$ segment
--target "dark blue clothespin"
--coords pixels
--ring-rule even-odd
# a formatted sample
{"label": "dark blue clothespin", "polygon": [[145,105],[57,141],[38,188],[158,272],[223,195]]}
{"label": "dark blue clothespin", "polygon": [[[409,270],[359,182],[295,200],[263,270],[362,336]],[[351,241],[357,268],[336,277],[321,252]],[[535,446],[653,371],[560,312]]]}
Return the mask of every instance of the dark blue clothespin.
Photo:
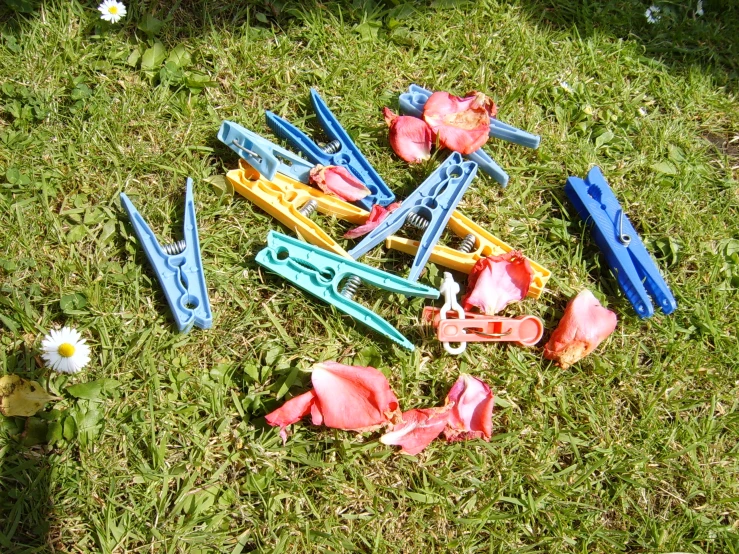
{"label": "dark blue clothespin", "polygon": [[195,210],[192,191],[192,179],[188,177],[186,187],[185,208],[184,239],[171,244],[160,246],[154,234],[146,222],[124,193],[120,194],[121,203],[129,218],[142,247],[156,274],[170,307],[180,332],[187,333],[193,325],[205,329],[212,327],[212,317],[200,251]]}
{"label": "dark blue clothespin", "polygon": [[660,273],[657,267],[603,176],[600,168],[596,166],[591,169],[585,181],[577,177],[568,177],[565,187],[565,191],[581,218],[592,225],[592,236],[604,255],[622,290],[640,318],[646,318],[653,315],[654,309],[648,295],[652,296],[665,314],[673,313],[677,307],[675,298]]}
{"label": "dark blue clothespin", "polygon": [[356,203],[369,211],[375,203],[386,207],[395,200],[395,196],[356,146],[315,90],[311,89],[311,100],[318,121],[325,133],[331,140],[326,146],[322,147],[317,144],[304,133],[284,119],[270,111],[266,111],[267,124],[276,135],[284,139],[301,152],[314,164],[344,166],[370,190],[370,194]]}
{"label": "dark blue clothespin", "polygon": [[253,132],[235,123],[225,120],[224,119],[216,137],[235,152],[269,181],[273,181],[277,172],[304,183],[309,183],[309,174],[314,165],[296,154],[273,143]]}
{"label": "dark blue clothespin", "polygon": [[[501,139],[534,149],[538,148],[540,141],[540,137],[506,124],[494,118],[491,118],[489,136]],[[400,95],[399,102],[401,111],[406,114],[421,118],[425,104],[433,92],[412,83],[406,92]],[[479,165],[482,170],[504,187],[507,185],[509,178],[506,172],[492,160],[488,154],[480,149],[466,157]]]}
{"label": "dark blue clothespin", "polygon": [[402,227],[405,222],[424,230],[408,279],[413,282],[418,279],[454,210],[477,172],[477,163],[470,161],[464,161],[459,153],[453,152],[423,183],[374,229],[358,244],[348,252],[352,258],[357,259]]}

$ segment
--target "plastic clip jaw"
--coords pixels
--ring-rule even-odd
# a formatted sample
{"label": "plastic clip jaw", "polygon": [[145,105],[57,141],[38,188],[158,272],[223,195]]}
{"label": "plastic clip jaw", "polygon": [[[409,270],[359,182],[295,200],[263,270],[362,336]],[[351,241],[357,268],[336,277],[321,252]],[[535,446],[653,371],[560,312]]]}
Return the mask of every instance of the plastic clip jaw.
{"label": "plastic clip jaw", "polygon": [[568,177],[565,187],[565,192],[583,220],[592,224],[592,235],[596,243],[604,255],[622,290],[640,318],[647,318],[653,315],[654,309],[649,296],[651,295],[665,314],[670,314],[677,309],[675,298],[641,240],[603,176],[598,166],[592,168],[585,180],[575,177]]}
{"label": "plastic clip jaw", "polygon": [[[480,258],[507,253],[515,249],[484,229],[462,214],[459,210],[454,210],[446,228],[458,237],[463,238],[473,234],[475,241],[475,247],[469,252],[463,252],[444,245],[435,244],[428,261],[430,261],[454,270],[469,274],[476,263]],[[534,275],[527,296],[539,299],[551,275],[550,271],[537,263],[529,259]],[[385,246],[408,254],[415,255],[419,247],[419,242],[411,239],[395,236],[389,236],[385,242]]]}
{"label": "plastic clip jaw", "polygon": [[[455,282],[452,276],[449,272],[444,272],[444,279],[440,288],[440,293],[446,300],[439,313],[439,317],[443,322],[447,317],[447,313],[451,310],[455,311],[458,315],[459,319],[465,319],[464,311],[457,301],[457,295],[460,290],[459,284]],[[443,347],[450,355],[459,355],[466,350],[466,342],[462,342],[456,347],[452,347],[450,341],[443,341]]]}
{"label": "plastic clip jaw", "polygon": [[278,220],[284,225],[313,244],[350,259],[349,254],[317,224],[302,212],[303,208],[310,202],[315,202],[317,211],[357,224],[364,224],[369,214],[365,210],[281,174],[276,174],[272,180],[268,180],[257,171],[245,163],[241,163],[239,169],[228,172],[226,176],[236,192],[248,199]]}
{"label": "plastic clip jaw", "polygon": [[271,182],[277,172],[304,183],[308,183],[310,170],[314,165],[299,156],[267,140],[255,133],[235,123],[224,120],[217,134],[218,139],[239,155],[244,160]]}
{"label": "plastic clip jaw", "polygon": [[407,219],[419,216],[428,222],[421,239],[410,271],[408,279],[414,282],[418,279],[454,210],[476,174],[477,166],[474,162],[464,161],[459,153],[453,152],[407,199],[360,242],[348,253],[356,260],[404,225]]}
{"label": "plastic clip jaw", "polygon": [[311,89],[311,101],[318,120],[325,134],[333,141],[338,144],[338,148],[322,148],[296,127],[270,111],[266,111],[266,120],[268,125],[276,135],[286,140],[295,148],[299,150],[314,164],[344,166],[370,190],[370,195],[356,202],[369,211],[374,204],[385,206],[390,204],[395,200],[395,196],[378,174],[365,158],[335,117],[315,90]]}
{"label": "plastic clip jaw", "polygon": [[353,300],[350,295],[340,292],[339,285],[354,277],[359,278],[362,283],[375,286],[388,291],[406,296],[418,296],[428,298],[438,298],[439,293],[436,289],[408,281],[402,278],[323,250],[298,240],[270,230],[267,240],[267,246],[256,255],[256,262],[289,281],[298,287],[326,302],[408,349],[413,351],[414,345],[388,322],[372,311]]}
{"label": "plastic clip jaw", "polygon": [[174,245],[160,246],[153,232],[124,192],[120,194],[121,203],[129,218],[141,245],[157,276],[180,332],[186,333],[194,326],[207,329],[212,327],[212,316],[201,257],[192,189],[192,179],[188,177],[186,186],[184,236],[184,246],[181,242]]}

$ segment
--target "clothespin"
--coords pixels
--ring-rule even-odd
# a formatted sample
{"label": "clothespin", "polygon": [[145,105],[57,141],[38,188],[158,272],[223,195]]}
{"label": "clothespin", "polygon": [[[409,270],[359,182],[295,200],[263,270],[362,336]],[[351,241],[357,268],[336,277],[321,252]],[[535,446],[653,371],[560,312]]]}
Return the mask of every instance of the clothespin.
{"label": "clothespin", "polygon": [[451,310],[446,313],[446,317],[441,317],[441,310],[434,307],[424,307],[422,321],[433,324],[437,331],[438,340],[442,341],[466,343],[467,342],[513,342],[526,346],[532,346],[541,340],[544,330],[543,321],[536,316],[528,315],[511,318],[485,315],[468,311]]}
{"label": "clothespin", "polygon": [[270,111],[266,111],[267,124],[276,135],[284,139],[301,152],[314,164],[344,166],[370,190],[370,195],[356,202],[368,211],[376,202],[385,207],[395,201],[395,196],[374,169],[365,158],[335,117],[315,90],[311,89],[311,100],[318,121],[325,134],[332,140],[322,148],[296,127]]}
{"label": "clothespin", "polygon": [[269,181],[273,180],[277,172],[292,178],[303,183],[309,183],[309,173],[314,165],[296,154],[273,143],[253,132],[235,123],[224,120],[217,134],[217,138],[235,152],[251,166],[264,176]]}
{"label": "clothespin", "polygon": [[[460,291],[459,285],[453,278],[450,272],[444,272],[444,279],[440,288],[440,293],[445,299],[445,303],[439,311],[438,315],[441,321],[446,320],[448,312],[455,311],[458,315],[458,319],[461,320],[465,318],[464,309],[457,303],[457,295]],[[461,341],[457,347],[452,347],[449,341],[443,341],[443,347],[449,354],[458,355],[465,351],[466,347],[466,341]]]}
{"label": "clothespin", "polygon": [[[491,118],[489,136],[501,139],[534,149],[538,148],[540,141],[540,137],[521,130],[506,124],[494,118]],[[406,92],[400,95],[399,102],[401,110],[405,114],[422,118],[424,105],[433,92],[412,83]],[[507,185],[509,178],[506,172],[495,163],[486,152],[481,149],[467,156],[467,158],[477,163],[483,171],[489,175],[504,187]]]}
{"label": "clothespin", "polygon": [[256,262],[284,278],[305,291],[319,298],[410,350],[414,349],[414,345],[389,323],[371,310],[354,301],[353,298],[361,284],[366,283],[391,292],[408,296],[418,296],[428,298],[438,298],[439,293],[436,289],[408,281],[400,277],[343,257],[271,230],[267,239],[267,246],[256,255]]}
{"label": "clothespin", "polygon": [[364,254],[400,228],[406,222],[423,230],[423,236],[421,240],[408,277],[412,281],[417,281],[454,210],[476,174],[477,164],[471,161],[464,161],[459,153],[453,152],[424,182],[374,229],[348,253],[356,260]]}
{"label": "clothespin", "polygon": [[[438,244],[434,246],[429,261],[433,262],[454,270],[469,274],[478,260],[484,257],[500,255],[515,249],[484,229],[462,214],[459,210],[454,210],[448,223],[447,229],[463,240],[456,250],[448,246]],[[529,259],[534,274],[528,292],[528,296],[534,298],[540,297],[551,274],[549,270]],[[389,236],[384,243],[387,248],[398,250],[408,254],[415,255],[419,247],[419,241],[397,236]]]}
{"label": "clothespin", "polygon": [[146,222],[124,193],[120,194],[121,203],[129,218],[141,245],[157,276],[180,332],[187,333],[194,325],[206,330],[212,326],[212,316],[201,257],[192,189],[192,179],[188,178],[186,184],[184,238],[174,243],[161,246]]}
{"label": "clothespin", "polygon": [[235,191],[251,201],[309,242],[347,258],[351,258],[347,252],[318,225],[310,217],[313,212],[317,210],[322,213],[332,215],[355,224],[361,224],[365,222],[369,214],[364,210],[280,173],[276,173],[271,181],[246,163],[241,162],[239,169],[228,172],[226,176]]}
{"label": "clothespin", "polygon": [[565,192],[582,219],[593,225],[591,233],[596,243],[604,255],[622,290],[640,318],[647,318],[653,315],[654,309],[648,295],[651,295],[664,313],[669,314],[675,311],[677,307],[676,300],[618,201],[604,178],[598,166],[592,168],[584,181],[577,177],[568,177],[565,187]]}

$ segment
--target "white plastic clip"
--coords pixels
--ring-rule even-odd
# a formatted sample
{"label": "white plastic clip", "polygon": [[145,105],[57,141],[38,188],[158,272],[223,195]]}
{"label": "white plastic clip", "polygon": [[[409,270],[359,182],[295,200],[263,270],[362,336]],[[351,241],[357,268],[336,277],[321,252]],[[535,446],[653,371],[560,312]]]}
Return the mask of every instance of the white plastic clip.
{"label": "white plastic clip", "polygon": [[[445,302],[439,313],[440,319],[447,319],[446,315],[448,311],[452,310],[456,312],[459,319],[465,319],[465,313],[463,309],[457,302],[457,295],[460,291],[460,286],[454,280],[450,272],[444,272],[444,279],[440,288],[440,293],[445,297]],[[451,355],[459,355],[465,351],[467,343],[463,342],[456,347],[452,347],[449,342],[443,342],[444,349]]]}

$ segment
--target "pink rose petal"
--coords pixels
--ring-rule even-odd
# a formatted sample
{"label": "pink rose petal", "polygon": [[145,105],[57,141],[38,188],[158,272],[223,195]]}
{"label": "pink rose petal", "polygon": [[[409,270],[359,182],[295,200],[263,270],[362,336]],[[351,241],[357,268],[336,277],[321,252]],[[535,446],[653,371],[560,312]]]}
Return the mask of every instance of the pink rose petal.
{"label": "pink rose petal", "polygon": [[286,402],[281,407],[266,415],[265,418],[270,425],[280,427],[280,435],[284,444],[287,439],[286,427],[298,421],[309,414],[314,406],[315,399],[315,395],[314,391],[309,391],[291,399]]}
{"label": "pink rose petal", "polygon": [[370,190],[344,167],[340,166],[323,166],[319,164],[310,170],[310,181],[326,193],[334,195],[348,202],[354,202],[363,198],[370,194]]}
{"label": "pink rose petal", "polygon": [[446,427],[451,406],[447,406],[439,408],[415,409],[402,413],[401,422],[395,425],[392,430],[381,437],[380,442],[384,444],[401,446],[401,452],[411,455],[419,453],[429,445],[435,438],[439,436]]}
{"label": "pink rose petal", "polygon": [[395,153],[402,159],[410,163],[420,163],[430,158],[431,147],[434,141],[434,133],[424,120],[410,116],[399,116],[386,107],[383,111],[386,123],[389,127],[389,141]]}
{"label": "pink rose petal", "polygon": [[378,204],[373,204],[371,211],[365,224],[359,226],[349,230],[343,236],[343,238],[354,239],[365,235],[377,227],[389,214],[401,205],[398,201],[387,206],[386,208]]}
{"label": "pink rose petal", "polygon": [[617,317],[615,313],[603,307],[594,295],[588,290],[584,289],[568,303],[563,316],[544,348],[544,357],[555,361],[561,368],[565,369],[589,354],[606,338],[614,331],[617,325]]}
{"label": "pink rose petal", "polygon": [[444,432],[447,441],[454,441],[481,438],[488,442],[492,434],[492,414],[494,403],[494,396],[489,386],[482,381],[468,374],[462,374],[447,395],[447,403],[453,405],[448,418],[448,425]]}
{"label": "pink rose petal", "polygon": [[493,101],[481,93],[473,92],[464,98],[453,96],[446,92],[439,91],[433,93],[428,99],[424,107],[423,118],[437,136],[440,144],[449,149],[465,154],[469,154],[477,150],[485,144],[489,135],[490,117],[496,115],[497,109]]}
{"label": "pink rose petal", "polygon": [[493,315],[497,313],[510,303],[521,300],[527,295],[533,276],[533,271],[528,260],[519,251],[512,251],[501,255],[482,258],[475,264],[469,276],[467,292],[462,301],[463,309],[468,310],[475,306],[487,315]]}

